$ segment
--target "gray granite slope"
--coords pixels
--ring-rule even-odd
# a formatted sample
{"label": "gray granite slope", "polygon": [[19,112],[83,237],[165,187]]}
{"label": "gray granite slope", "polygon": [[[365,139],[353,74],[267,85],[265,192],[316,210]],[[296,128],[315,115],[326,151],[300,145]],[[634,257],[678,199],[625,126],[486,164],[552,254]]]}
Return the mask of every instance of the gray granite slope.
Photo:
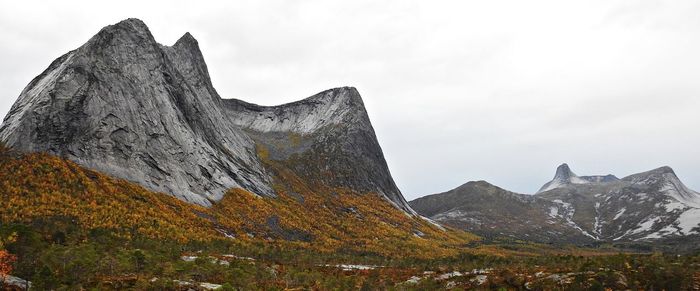
{"label": "gray granite slope", "polygon": [[[276,136],[298,135],[304,139],[303,147],[295,146],[288,150],[314,158],[306,164],[294,164],[300,171],[331,185],[348,187],[354,190],[379,192],[406,212],[410,209],[391,177],[360,96],[354,88],[341,88],[327,91],[298,102],[280,106],[262,107],[236,100],[222,99],[212,85],[206,64],[196,41],[188,32],[171,47],[157,43],[146,25],[138,19],[128,19],[104,28],[81,47],[58,58],[23,90],[0,127],[0,140],[18,150],[29,152],[47,152],[71,159],[85,166],[136,182],[153,190],[165,192],[186,201],[207,206],[216,201],[230,188],[243,188],[259,195],[273,197],[272,183],[273,179],[256,152],[256,144],[268,142]],[[273,150],[273,157],[286,156],[286,152]],[[332,177],[324,174],[333,171]]]}

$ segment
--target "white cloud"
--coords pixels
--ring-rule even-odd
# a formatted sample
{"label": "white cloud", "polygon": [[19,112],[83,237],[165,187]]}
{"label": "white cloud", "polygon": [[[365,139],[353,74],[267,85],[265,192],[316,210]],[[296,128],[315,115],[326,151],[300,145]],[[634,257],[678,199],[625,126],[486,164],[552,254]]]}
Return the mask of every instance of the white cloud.
{"label": "white cloud", "polygon": [[395,179],[408,198],[450,189],[469,180],[485,179],[507,189],[530,193],[552,177],[557,163],[568,162],[578,174],[614,173],[621,176],[669,164],[689,186],[700,189],[700,138],[696,128],[700,121],[700,86],[697,81],[700,64],[700,20],[695,14],[700,6],[696,1],[447,1],[209,1],[197,4],[183,1],[122,1],[107,5],[94,1],[41,1],[3,2],[0,7],[0,62],[0,115],[4,115],[24,86],[58,56],[82,44],[102,27],[132,16],[146,21],[158,41],[170,45],[187,30],[198,38],[219,94],[262,104],[276,104],[297,100],[333,86],[356,85],[364,98]]}

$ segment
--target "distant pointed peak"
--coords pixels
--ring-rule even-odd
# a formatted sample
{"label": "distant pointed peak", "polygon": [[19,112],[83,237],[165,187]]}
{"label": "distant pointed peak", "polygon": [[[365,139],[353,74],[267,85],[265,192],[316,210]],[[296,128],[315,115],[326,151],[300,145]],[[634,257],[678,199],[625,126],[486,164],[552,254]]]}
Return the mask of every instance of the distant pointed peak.
{"label": "distant pointed peak", "polygon": [[556,173],[555,175],[555,179],[560,179],[567,180],[571,177],[576,176],[571,170],[568,164],[567,163],[563,163],[557,167]]}

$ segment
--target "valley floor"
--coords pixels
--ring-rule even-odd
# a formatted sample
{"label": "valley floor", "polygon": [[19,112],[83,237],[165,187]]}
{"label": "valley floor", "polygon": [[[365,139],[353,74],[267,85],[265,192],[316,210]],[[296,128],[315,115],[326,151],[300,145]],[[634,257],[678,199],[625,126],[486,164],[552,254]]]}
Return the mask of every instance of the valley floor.
{"label": "valley floor", "polygon": [[23,279],[30,281],[32,290],[190,290],[220,289],[225,290],[435,290],[443,289],[566,290],[640,289],[647,290],[694,290],[700,282],[700,256],[696,254],[678,255],[620,253],[617,249],[606,247],[590,249],[544,245],[515,241],[486,241],[468,233],[450,229],[442,230],[424,220],[406,215],[375,195],[344,193],[339,189],[327,189],[326,194],[311,190],[283,168],[277,168],[285,183],[278,184],[280,196],[277,200],[259,198],[251,194],[232,191],[217,205],[207,208],[190,205],[164,194],[151,192],[134,184],[82,168],[69,161],[43,154],[19,155],[0,149],[0,274],[8,274],[2,288],[23,291]]}
{"label": "valley floor", "polygon": [[103,290],[326,290],[437,290],[453,288],[462,289],[534,290],[648,290],[692,290],[700,285],[700,256],[671,256],[659,254],[597,254],[590,252],[573,255],[577,251],[572,249],[570,254],[559,254],[526,256],[509,254],[505,255],[467,254],[435,259],[393,258],[357,253],[342,253],[324,254],[302,249],[286,249],[263,244],[237,244],[226,241],[184,244],[140,238],[125,240],[104,232],[90,232],[81,242],[74,233],[69,233],[64,242],[47,241],[42,233],[27,225],[3,224],[0,233],[5,237],[14,234],[17,240],[7,245],[7,249],[18,257],[12,273],[16,277],[30,279],[33,290],[71,290],[95,288]]}

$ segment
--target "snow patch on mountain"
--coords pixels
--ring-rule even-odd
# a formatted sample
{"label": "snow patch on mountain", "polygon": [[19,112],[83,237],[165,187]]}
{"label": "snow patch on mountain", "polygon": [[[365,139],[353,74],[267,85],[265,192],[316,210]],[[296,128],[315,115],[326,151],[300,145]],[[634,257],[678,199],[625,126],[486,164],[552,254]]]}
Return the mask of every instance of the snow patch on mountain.
{"label": "snow patch on mountain", "polygon": [[667,195],[671,197],[677,201],[686,205],[696,208],[700,208],[700,194],[686,187],[677,177],[674,173],[666,173],[662,175],[665,182],[663,186],[660,190]]}
{"label": "snow patch on mountain", "polygon": [[558,199],[551,201],[560,205],[561,205],[563,211],[561,217],[565,219],[566,224],[577,230],[583,234],[593,239],[598,240],[599,238],[593,235],[586,231],[573,221],[573,217],[576,210],[570,203]]}
{"label": "snow patch on mountain", "polygon": [[678,226],[683,234],[700,233],[700,209],[694,208],[686,211],[678,217],[678,222],[679,222]]}
{"label": "snow patch on mountain", "polygon": [[614,217],[613,220],[617,220],[619,218],[625,213],[626,209],[627,208],[623,208],[619,210]]}
{"label": "snow patch on mountain", "polygon": [[593,232],[598,238],[601,236],[602,230],[601,232],[602,227],[600,209],[600,202],[596,202],[594,207],[595,211],[595,219],[593,227]]}

